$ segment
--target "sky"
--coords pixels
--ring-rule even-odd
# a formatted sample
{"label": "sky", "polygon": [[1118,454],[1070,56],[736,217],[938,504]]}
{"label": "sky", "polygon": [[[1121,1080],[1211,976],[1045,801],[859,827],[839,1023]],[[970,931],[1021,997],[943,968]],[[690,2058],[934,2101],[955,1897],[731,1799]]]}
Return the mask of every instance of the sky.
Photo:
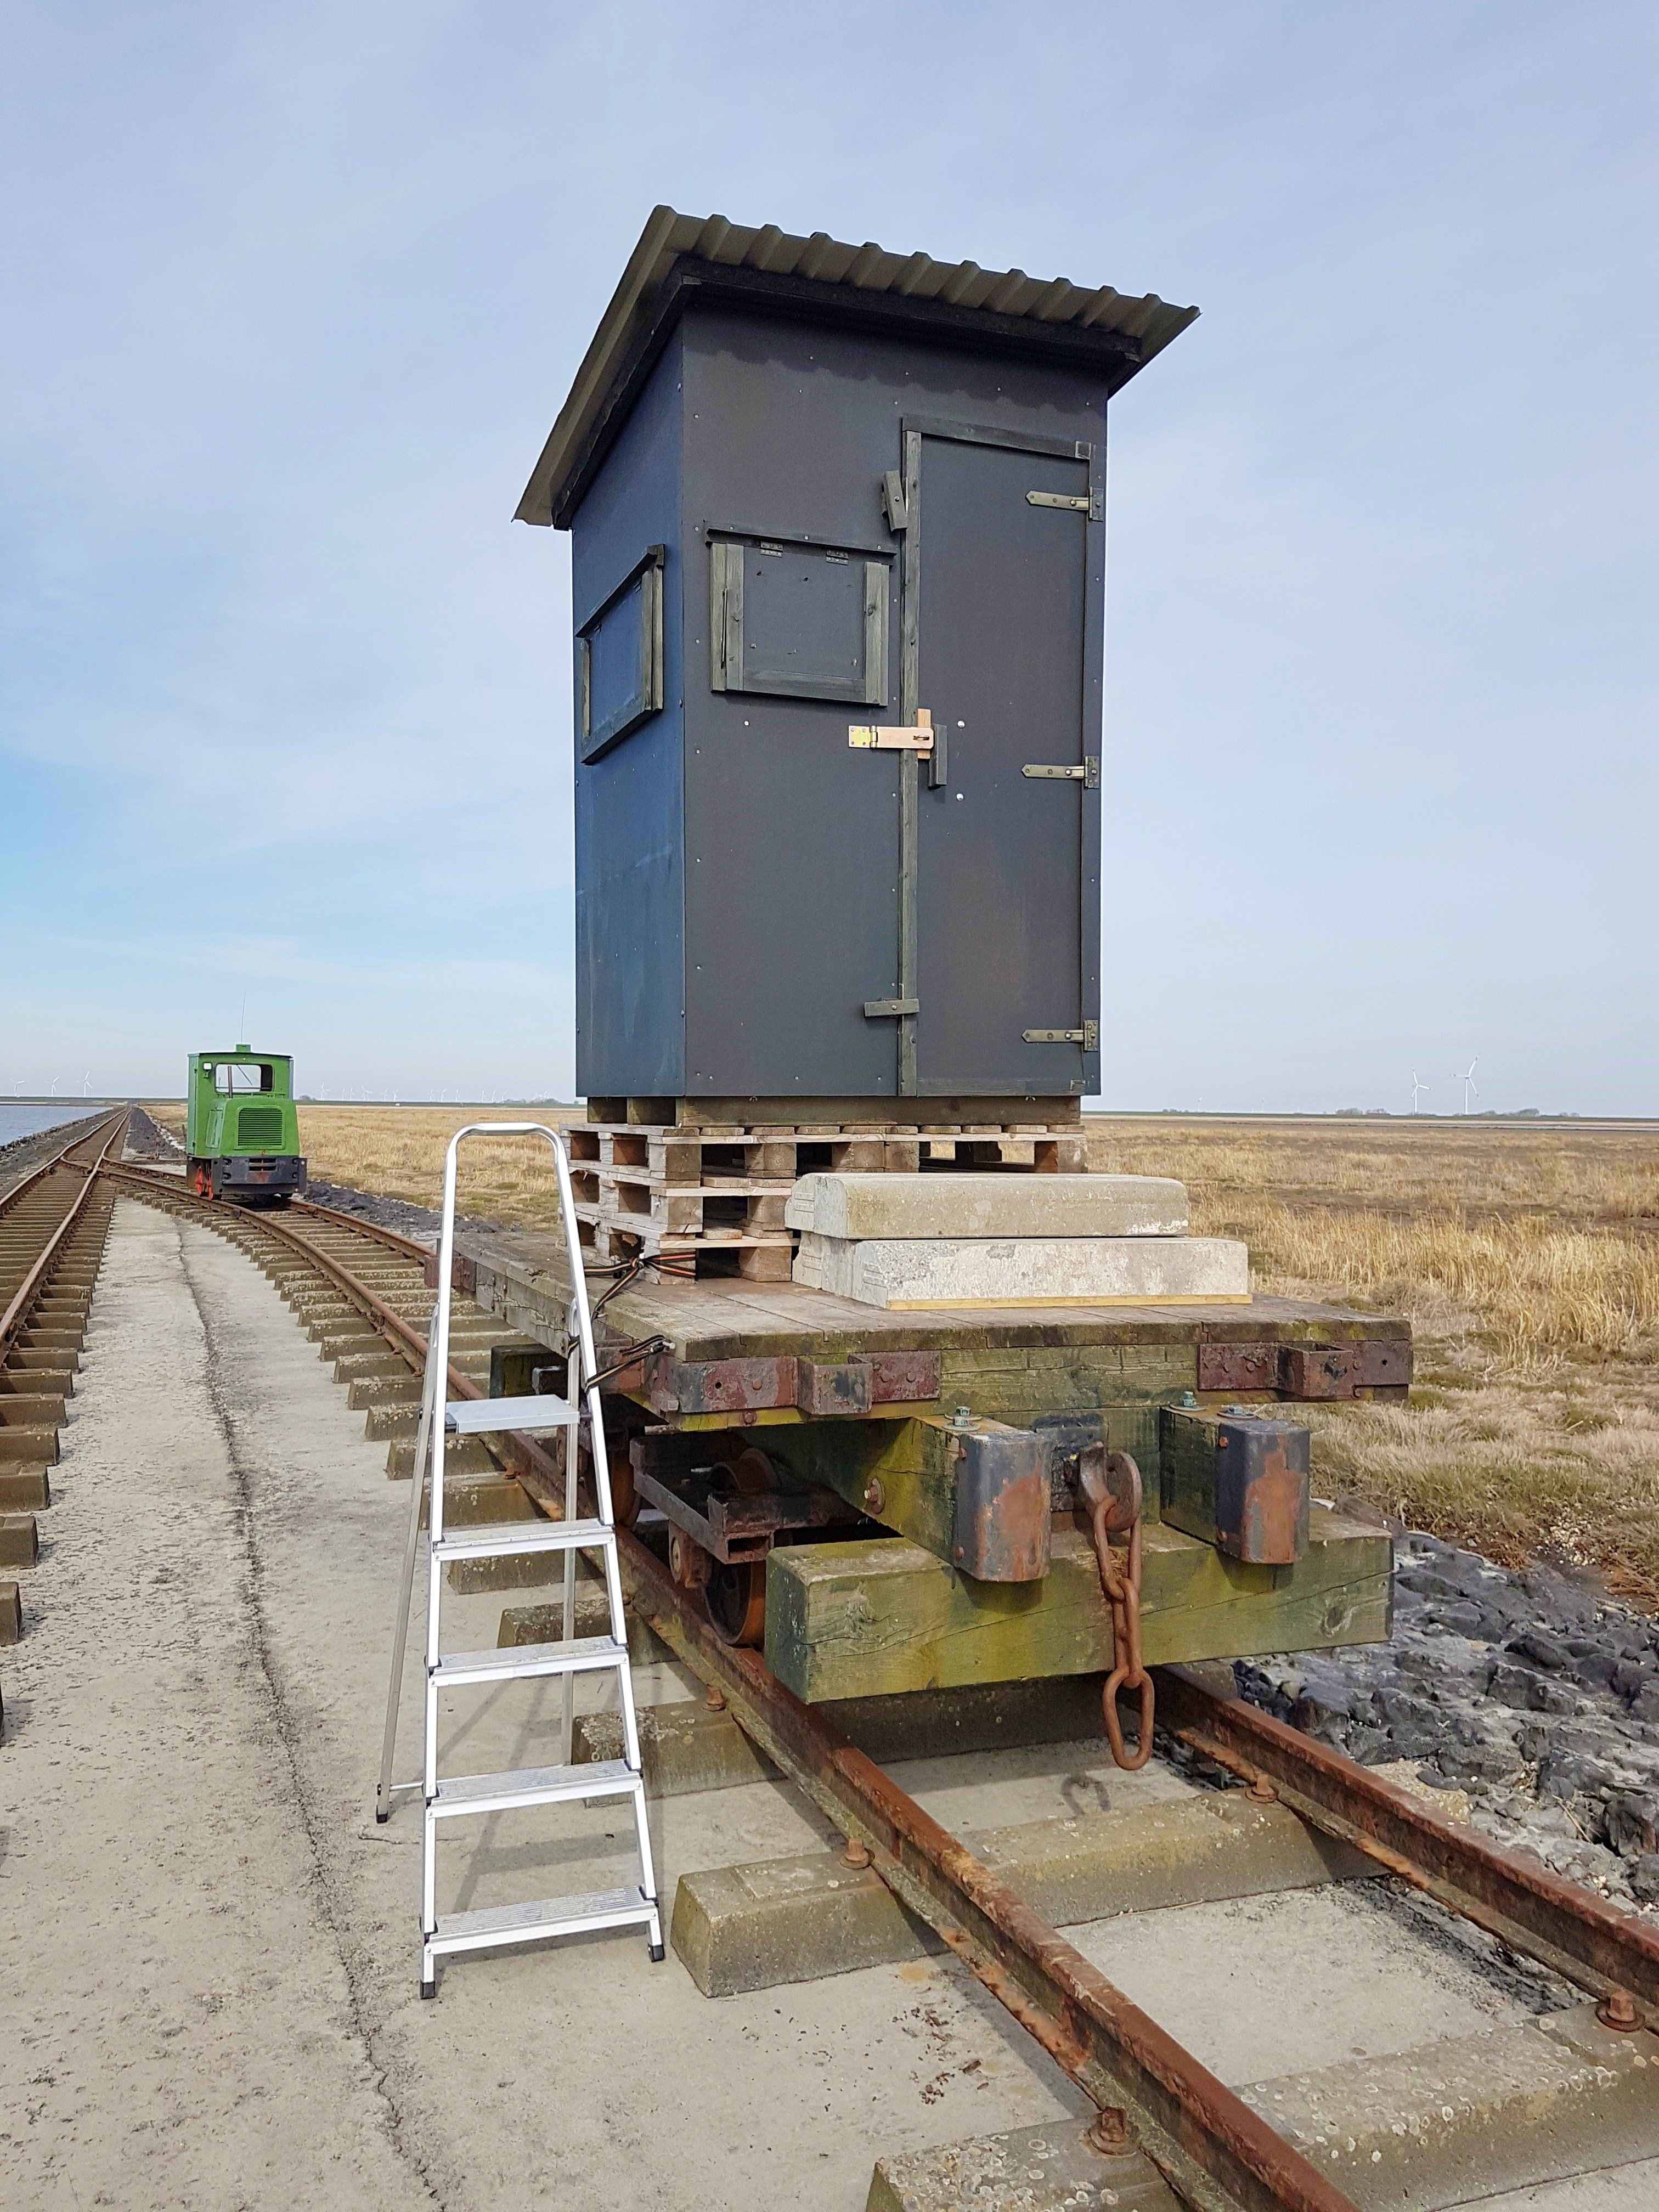
{"label": "sky", "polygon": [[0,1092],[179,1091],[187,1053],[246,1038],[295,1054],[298,1087],[320,1096],[571,1097],[574,1080],[568,539],[510,520],[524,481],[653,204],[1197,303],[1202,317],[1113,403],[1109,433],[1103,1095],[1113,1108],[1328,1110],[1457,1107],[1474,1058],[1477,1107],[1659,1115],[1656,966],[1656,134],[1659,20],[1647,0],[1419,0],[842,5],[185,4],[0,0]]}

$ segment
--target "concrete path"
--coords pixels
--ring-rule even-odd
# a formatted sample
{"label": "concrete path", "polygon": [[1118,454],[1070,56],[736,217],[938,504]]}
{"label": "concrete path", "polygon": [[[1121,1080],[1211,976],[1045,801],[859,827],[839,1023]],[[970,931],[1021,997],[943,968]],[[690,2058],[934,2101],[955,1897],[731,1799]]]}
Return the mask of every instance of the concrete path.
{"label": "concrete path", "polygon": [[[0,2198],[23,2207],[253,2212],[343,2207],[700,2212],[778,2204],[860,2212],[877,2155],[1031,2125],[1084,2109],[1068,2084],[954,1965],[918,1961],[710,2003],[673,1958],[653,1968],[633,1935],[452,1966],[434,2004],[416,1998],[416,1820],[405,1812],[379,1830],[370,1811],[385,1662],[406,1497],[264,1277],[224,1240],[125,1200],[117,1209],[22,1644],[5,1656],[9,1741],[0,1752]],[[1395,1919],[1355,1892],[1101,1923],[1083,1946],[1237,2081],[1263,2078],[1332,2046],[1375,2049],[1506,2016],[1517,2002],[1458,1961],[1413,1954]],[[663,1801],[653,1811],[667,1902],[679,1872],[823,1846],[830,1832],[777,1784]],[[969,1781],[953,1766],[921,1793],[962,1829],[1074,1806],[1079,1790],[1117,1790],[1109,1770],[1066,1747]],[[539,1844],[491,1830],[458,1876],[472,1903],[557,1889],[571,1835]],[[1503,2198],[1506,2212],[1636,2212],[1659,2205],[1659,2171],[1649,2166]],[[536,1745],[551,1731],[550,1703],[490,1701],[476,1729],[480,1750]],[[507,1595],[465,1601],[458,1640],[490,1644]],[[1226,1946],[1244,1960],[1206,2029],[1202,1982]]]}

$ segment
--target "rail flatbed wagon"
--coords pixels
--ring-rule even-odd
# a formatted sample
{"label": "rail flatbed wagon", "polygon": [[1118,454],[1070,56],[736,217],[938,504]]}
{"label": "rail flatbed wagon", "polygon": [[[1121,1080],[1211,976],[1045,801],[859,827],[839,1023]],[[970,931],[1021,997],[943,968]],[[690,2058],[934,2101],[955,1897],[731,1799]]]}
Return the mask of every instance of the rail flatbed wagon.
{"label": "rail flatbed wagon", "polygon": [[[777,1678],[809,1704],[923,1688],[1096,1673],[1113,1665],[1113,1623],[1075,1484],[1079,1455],[1100,1442],[1133,1455],[1143,1476],[1143,1647],[1146,1664],[1386,1640],[1390,1631],[1391,1542],[1382,1528],[1312,1504],[1298,1558],[1262,1562],[1237,1556],[1216,1518],[1215,1431],[1286,1426],[1297,1401],[1404,1398],[1413,1358],[1405,1323],[1392,1318],[1264,1297],[1227,1306],[1144,1305],[890,1313],[792,1283],[631,1283],[605,1304],[601,1360],[629,1362],[611,1379],[607,1431],[613,1469],[633,1469],[636,1505],[660,1510],[688,1579],[704,1569],[709,1615],[732,1640],[759,1641]],[[461,1285],[528,1338],[557,1346],[566,1309],[562,1249],[554,1239],[510,1232],[461,1243]],[[535,1371],[534,1355],[522,1355],[522,1389]]]}

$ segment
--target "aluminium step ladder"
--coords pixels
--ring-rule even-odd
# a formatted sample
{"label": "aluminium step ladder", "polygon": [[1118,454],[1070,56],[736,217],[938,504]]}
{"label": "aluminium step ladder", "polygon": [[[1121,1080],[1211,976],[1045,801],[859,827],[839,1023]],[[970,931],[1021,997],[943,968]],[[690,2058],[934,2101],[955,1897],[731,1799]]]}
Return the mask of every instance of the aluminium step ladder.
{"label": "aluminium step ladder", "polygon": [[[629,1656],[592,1329],[566,1144],[555,1130],[537,1123],[478,1123],[458,1131],[447,1150],[439,1260],[439,1297],[430,1328],[376,1805],[376,1821],[386,1821],[395,1796],[419,1792],[423,1801],[421,1995],[434,1997],[439,1956],[635,1924],[646,1927],[652,1960],[664,1958]],[[566,1398],[449,1399],[447,1392],[458,1152],[464,1138],[541,1135],[553,1146],[572,1285]],[[639,1879],[609,1890],[445,1915],[436,1910],[436,1856],[441,1821],[556,1804],[626,1797],[632,1802]],[[476,1527],[450,1535],[444,1531],[444,1467],[448,1438],[512,1430],[522,1433],[565,1431],[565,1518]],[[561,1553],[564,1560],[562,1640],[455,1655],[441,1650],[441,1591],[447,1563]],[[508,1681],[562,1679],[561,1764],[489,1774],[439,1775],[439,1696]],[[422,1778],[394,1784],[392,1774],[423,1499],[429,1498]],[[574,1684],[577,1674],[612,1674],[619,1692],[624,1758],[573,1764]],[[609,1632],[599,1637],[574,1637],[577,1552],[600,1554],[609,1606]],[[585,1429],[591,1449],[598,1517],[578,1518],[577,1435]]]}

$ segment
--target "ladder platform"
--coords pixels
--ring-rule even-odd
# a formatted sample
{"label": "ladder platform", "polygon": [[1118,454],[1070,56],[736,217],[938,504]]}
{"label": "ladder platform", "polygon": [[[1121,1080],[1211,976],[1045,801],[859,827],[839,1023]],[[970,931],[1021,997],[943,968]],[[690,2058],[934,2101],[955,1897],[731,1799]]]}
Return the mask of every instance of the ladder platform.
{"label": "ladder platform", "polygon": [[453,1401],[445,1406],[445,1427],[448,1433],[464,1435],[509,1431],[535,1433],[575,1426],[585,1418],[580,1408],[555,1395]]}
{"label": "ladder platform", "polygon": [[486,1683],[574,1674],[614,1667],[626,1656],[626,1646],[609,1635],[445,1655],[429,1670],[431,1680],[438,1686]]}
{"label": "ladder platform", "polygon": [[652,1922],[657,1909],[637,1886],[438,1917],[434,1931],[425,1940],[433,1954],[452,1953]]}
{"label": "ladder platform", "polygon": [[577,1800],[630,1794],[642,1788],[642,1778],[621,1759],[441,1778],[430,1808],[434,1814],[478,1814]]}
{"label": "ladder platform", "polygon": [[517,1522],[477,1525],[456,1534],[439,1536],[431,1545],[433,1557],[441,1560],[471,1559],[599,1547],[614,1541],[611,1527],[596,1519],[564,1522],[529,1520]]}

